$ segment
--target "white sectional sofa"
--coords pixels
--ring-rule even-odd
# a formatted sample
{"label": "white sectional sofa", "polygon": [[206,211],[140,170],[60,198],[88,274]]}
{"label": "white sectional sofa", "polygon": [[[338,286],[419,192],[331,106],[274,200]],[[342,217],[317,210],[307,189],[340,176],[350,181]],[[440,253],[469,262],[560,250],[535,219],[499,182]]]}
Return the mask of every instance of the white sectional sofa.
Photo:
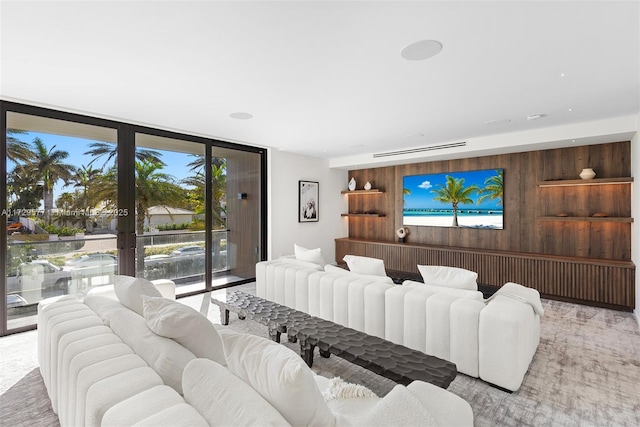
{"label": "white sectional sofa", "polygon": [[426,285],[418,282],[406,281],[401,285],[396,285],[387,277],[357,274],[331,266],[324,267],[286,257],[281,259],[261,262],[256,265],[256,292],[258,296],[340,324],[456,363],[459,372],[481,379],[509,391],[515,391],[520,387],[539,343],[540,335],[540,317],[543,312],[538,292],[513,283],[507,284],[487,301],[479,291]]}
{"label": "white sectional sofa", "polygon": [[38,315],[38,353],[41,373],[54,410],[58,415],[62,426],[260,426],[315,425],[319,426],[432,425],[473,425],[473,415],[469,404],[457,396],[431,384],[416,382],[407,387],[398,385],[384,398],[378,397],[362,387],[315,375],[298,355],[287,348],[268,339],[240,333],[212,324],[198,312],[178,302],[163,297],[176,295],[173,287],[164,280],[161,293],[148,281],[117,275],[115,286],[94,289],[86,295],[80,294],[45,300],[40,303]]}

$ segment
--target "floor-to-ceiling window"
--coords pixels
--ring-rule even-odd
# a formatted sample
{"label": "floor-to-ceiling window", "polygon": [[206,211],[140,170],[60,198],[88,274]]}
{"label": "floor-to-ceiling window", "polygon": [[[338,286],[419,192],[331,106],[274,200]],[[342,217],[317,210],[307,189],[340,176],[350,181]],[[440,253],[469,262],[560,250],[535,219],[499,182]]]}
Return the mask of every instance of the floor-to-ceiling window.
{"label": "floor-to-ceiling window", "polygon": [[11,103],[2,102],[2,120],[6,131],[1,146],[5,154],[0,170],[6,179],[0,190],[2,217],[6,224],[0,231],[0,259],[5,259],[0,285],[7,304],[0,308],[2,334],[34,327],[38,301],[48,297],[84,291],[91,287],[112,283],[114,274],[127,274],[150,279],[169,279],[175,281],[178,296],[253,280],[256,262],[265,258],[265,152],[257,148]]}
{"label": "floor-to-ceiling window", "polygon": [[6,116],[6,154],[4,159],[6,192],[3,213],[6,231],[6,259],[4,267],[6,286],[7,329],[14,329],[31,325],[35,320],[38,302],[45,298],[83,291],[92,286],[109,283],[117,271],[116,222],[110,201],[117,199],[117,187],[112,184],[118,173],[112,158],[117,146],[117,129],[9,111]]}
{"label": "floor-to-ceiling window", "polygon": [[135,173],[135,193],[136,275],[152,280],[157,279],[171,279],[177,284],[176,292],[181,294],[205,289],[206,234],[205,215],[205,182],[201,177],[203,171],[206,145],[201,143],[138,132],[135,134],[136,148]]}

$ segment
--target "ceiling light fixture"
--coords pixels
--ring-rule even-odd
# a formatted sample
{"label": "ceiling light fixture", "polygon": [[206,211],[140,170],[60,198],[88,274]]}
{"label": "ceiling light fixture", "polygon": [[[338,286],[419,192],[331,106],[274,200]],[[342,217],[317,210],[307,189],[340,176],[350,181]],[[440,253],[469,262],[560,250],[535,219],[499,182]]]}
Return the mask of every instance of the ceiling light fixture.
{"label": "ceiling light fixture", "polygon": [[252,114],[244,112],[235,112],[230,114],[230,117],[240,120],[246,120],[250,119],[254,117]]}
{"label": "ceiling light fixture", "polygon": [[442,49],[442,44],[435,40],[423,40],[410,44],[401,50],[401,55],[404,59],[412,61],[424,60],[432,57],[438,54]]}
{"label": "ceiling light fixture", "polygon": [[537,120],[546,116],[545,114],[531,114],[526,117],[527,120],[530,121]]}

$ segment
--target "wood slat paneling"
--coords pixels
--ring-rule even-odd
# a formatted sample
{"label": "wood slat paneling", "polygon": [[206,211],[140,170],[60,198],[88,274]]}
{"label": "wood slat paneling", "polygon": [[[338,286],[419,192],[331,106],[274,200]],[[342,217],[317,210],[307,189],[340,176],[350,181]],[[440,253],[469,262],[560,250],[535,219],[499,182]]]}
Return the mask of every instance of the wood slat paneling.
{"label": "wood slat paneling", "polygon": [[529,253],[503,252],[391,242],[368,241],[346,238],[336,239],[336,253],[340,260],[346,254],[374,257],[384,260],[386,269],[412,273],[418,273],[417,265],[440,265],[464,268],[478,273],[478,283],[499,287],[508,282],[514,282],[536,289],[545,296],[565,299],[577,302],[595,304],[623,310],[633,310],[635,303],[635,267],[632,262],[599,260],[571,257],[558,257]]}

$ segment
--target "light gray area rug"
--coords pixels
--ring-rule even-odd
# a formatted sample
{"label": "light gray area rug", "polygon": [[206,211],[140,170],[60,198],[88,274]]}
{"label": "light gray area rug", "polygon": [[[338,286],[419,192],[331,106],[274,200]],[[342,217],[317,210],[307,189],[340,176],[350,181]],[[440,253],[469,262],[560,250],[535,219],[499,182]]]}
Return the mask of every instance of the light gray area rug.
{"label": "light gray area rug", "polygon": [[[447,389],[468,401],[474,410],[475,426],[640,426],[640,332],[633,314],[548,300],[544,300],[545,315],[541,325],[541,342],[524,382],[516,393],[508,393],[494,388],[480,380],[460,374]],[[37,367],[19,361],[32,358],[35,351],[36,332],[29,332],[18,337],[7,337],[0,339],[0,386],[0,426],[59,426],[58,421],[50,406],[49,400]],[[389,392],[395,383],[334,356],[327,359],[315,354],[313,368],[316,373],[329,377],[339,376],[347,381],[365,385],[381,396]],[[251,321],[241,321],[232,313],[229,328],[267,337],[267,328]],[[8,385],[6,378],[10,371],[23,372]],[[211,306],[209,318],[217,317],[217,306]],[[298,345],[289,343],[285,344],[298,353]],[[29,352],[20,356],[15,350]]]}
{"label": "light gray area rug", "polygon": [[[502,391],[478,379],[460,373],[447,389],[471,403],[476,426],[640,426],[640,332],[633,314],[543,299],[545,311],[541,324],[541,342],[521,388],[513,393]],[[394,382],[334,356],[326,359],[315,353],[313,371],[327,377],[339,376],[347,381],[365,385],[381,397],[395,386]],[[250,321],[239,321],[236,315],[230,314],[230,325],[233,329],[268,337],[266,327]],[[299,352],[298,344],[284,343],[293,350]]]}

